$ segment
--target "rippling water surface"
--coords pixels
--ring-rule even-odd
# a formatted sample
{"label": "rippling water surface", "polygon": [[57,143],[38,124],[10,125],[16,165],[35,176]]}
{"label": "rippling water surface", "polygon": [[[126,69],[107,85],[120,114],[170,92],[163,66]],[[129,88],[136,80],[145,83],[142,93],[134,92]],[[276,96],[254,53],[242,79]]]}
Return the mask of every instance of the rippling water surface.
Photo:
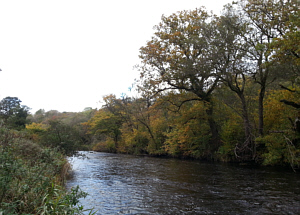
{"label": "rippling water surface", "polygon": [[73,178],[66,183],[68,188],[79,185],[82,190],[90,194],[80,201],[86,208],[95,208],[98,214],[300,214],[300,176],[290,171],[277,171],[267,168],[253,168],[219,164],[205,163],[197,161],[155,158],[92,152],[84,152],[88,158],[70,158],[73,168]]}

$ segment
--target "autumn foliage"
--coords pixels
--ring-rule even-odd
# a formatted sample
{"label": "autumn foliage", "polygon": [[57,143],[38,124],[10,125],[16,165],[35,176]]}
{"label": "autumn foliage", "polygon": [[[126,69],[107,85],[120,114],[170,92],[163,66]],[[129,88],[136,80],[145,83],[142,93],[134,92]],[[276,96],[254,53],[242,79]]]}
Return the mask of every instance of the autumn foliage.
{"label": "autumn foliage", "polygon": [[300,159],[299,92],[298,86],[299,66],[299,5],[294,1],[260,1],[242,0],[236,3],[226,5],[221,16],[210,14],[203,7],[190,11],[181,11],[168,16],[162,16],[161,22],[156,26],[154,35],[140,51],[141,62],[137,67],[141,75],[136,82],[138,97],[133,97],[109,95],[104,98],[105,104],[86,124],[89,134],[93,136],[94,149],[124,153],[159,155],[214,160],[248,162],[254,162],[269,165],[288,164],[295,168],[299,167]]}
{"label": "autumn foliage", "polygon": [[76,150],[83,145],[97,151],[202,159],[229,162],[248,162],[269,165],[290,165],[293,169],[300,168],[300,116],[299,87],[300,63],[299,6],[297,1],[265,0],[242,0],[226,5],[221,15],[217,16],[208,12],[203,8],[187,11],[180,11],[169,16],[162,16],[161,22],[154,27],[154,34],[140,50],[140,64],[136,66],[140,73],[140,78],[135,81],[135,97],[123,95],[119,98],[113,94],[103,97],[104,106],[98,110],[89,109],[81,113],[36,113],[31,120],[32,124],[26,127],[32,134],[32,138],[38,141],[60,147],[68,151]]}

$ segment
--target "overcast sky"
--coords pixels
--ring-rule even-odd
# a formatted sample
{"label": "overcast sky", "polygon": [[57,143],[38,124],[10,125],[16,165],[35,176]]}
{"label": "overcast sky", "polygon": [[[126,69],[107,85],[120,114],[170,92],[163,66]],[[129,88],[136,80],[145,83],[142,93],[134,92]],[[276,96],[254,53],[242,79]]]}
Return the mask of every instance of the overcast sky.
{"label": "overcast sky", "polygon": [[154,33],[153,26],[160,22],[162,14],[169,15],[178,11],[193,9],[202,6],[217,13],[221,11],[223,5],[232,0],[105,0],[0,0],[0,69],[0,99],[10,96],[17,97],[22,100],[22,104],[32,108],[32,114],[39,109],[80,112],[86,107],[99,108],[103,105],[99,102],[104,95],[114,94],[118,97],[123,93],[129,94],[128,88],[133,84],[134,80],[138,76],[138,72],[134,70],[133,66],[139,63],[139,48],[145,45]]}

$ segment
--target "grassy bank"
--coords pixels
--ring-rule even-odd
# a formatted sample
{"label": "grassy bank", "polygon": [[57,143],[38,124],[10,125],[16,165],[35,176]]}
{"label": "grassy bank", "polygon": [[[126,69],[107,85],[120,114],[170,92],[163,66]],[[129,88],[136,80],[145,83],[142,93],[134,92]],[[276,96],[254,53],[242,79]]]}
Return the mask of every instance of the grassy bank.
{"label": "grassy bank", "polygon": [[10,130],[3,126],[0,126],[0,214],[81,214],[84,210],[82,206],[78,205],[80,198],[84,197],[88,194],[83,192],[78,187],[74,188],[69,192],[64,188],[64,181],[70,165],[67,161],[65,156],[56,149],[43,147],[39,144],[33,142],[28,138],[27,134],[21,131]]}

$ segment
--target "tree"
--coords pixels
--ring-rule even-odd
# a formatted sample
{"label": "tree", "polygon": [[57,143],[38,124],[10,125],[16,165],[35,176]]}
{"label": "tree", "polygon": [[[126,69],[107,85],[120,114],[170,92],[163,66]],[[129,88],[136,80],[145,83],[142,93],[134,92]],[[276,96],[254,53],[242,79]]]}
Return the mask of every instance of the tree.
{"label": "tree", "polygon": [[241,115],[244,122],[245,141],[238,144],[237,143],[235,151],[238,158],[244,160],[251,160],[255,154],[255,149],[252,131],[252,126],[250,120],[250,116],[248,108],[248,103],[246,97],[246,90],[247,82],[250,82],[251,66],[249,66],[248,50],[250,46],[245,38],[249,29],[248,25],[244,22],[242,17],[229,5],[227,5],[222,16],[218,20],[217,28],[219,48],[218,63],[216,68],[217,74],[216,74],[223,83],[233,92],[237,95],[241,105]]}
{"label": "tree", "polygon": [[97,136],[105,135],[113,139],[114,143],[115,150],[118,146],[118,142],[120,138],[121,133],[120,128],[122,124],[122,120],[117,116],[103,109],[100,109],[86,124],[88,127],[89,132]]}
{"label": "tree", "polygon": [[30,117],[29,117],[31,121],[36,123],[40,123],[44,121],[46,117],[45,114],[46,113],[44,109],[39,109],[39,110],[34,113],[35,114],[30,115]]}
{"label": "tree", "polygon": [[[283,59],[283,52],[286,57],[288,52],[292,62],[295,63],[299,62],[299,50],[300,44],[299,29],[299,10],[296,1],[270,0],[240,0],[239,3],[245,22],[247,22],[249,26],[248,33],[244,34],[245,41],[249,45],[248,52],[249,59],[253,64],[253,79],[260,85],[258,113],[259,115],[259,126],[258,130],[260,135],[264,135],[264,99],[267,86],[280,76],[275,73],[278,67],[278,58]],[[285,75],[289,72],[286,70]],[[275,54],[273,50],[277,50]],[[283,69],[287,70],[287,66]]]}
{"label": "tree", "polygon": [[108,96],[104,97],[105,104],[102,110],[110,113],[111,117],[118,119],[118,123],[113,124],[118,125],[118,129],[122,130],[122,135],[118,135],[118,137],[121,137],[123,146],[118,148],[122,151],[132,148],[135,153],[146,153],[147,144],[149,148],[149,142],[153,144],[157,150],[158,146],[151,127],[151,123],[149,109],[151,105],[151,101],[145,97],[143,98],[136,99],[128,97],[124,94],[121,99],[117,99],[113,94]]}
{"label": "tree", "polygon": [[60,150],[65,154],[69,156],[71,156],[75,154],[80,147],[81,142],[81,138],[77,129],[76,128],[66,124],[62,122],[63,121],[59,118],[52,118],[47,121],[47,125],[39,125],[36,127],[40,127],[38,132],[40,136],[39,140],[41,144],[42,144],[48,147],[58,148]]}
{"label": "tree", "polygon": [[[164,91],[184,91],[192,93],[197,97],[192,99],[206,103],[206,112],[208,116],[208,122],[210,127],[212,138],[212,142],[215,146],[213,151],[216,151],[220,143],[218,127],[213,117],[213,111],[212,94],[219,81],[215,74],[215,67],[218,62],[218,48],[215,44],[216,40],[216,26],[215,16],[209,14],[203,9],[197,9],[192,11],[185,11],[179,12],[168,17],[162,15],[162,20],[160,24],[155,27],[155,34],[146,46],[140,48],[140,57],[142,61],[139,67],[141,73],[140,86],[140,90],[147,91],[155,95]],[[187,102],[188,100],[182,101]]]}
{"label": "tree", "polygon": [[6,97],[0,101],[0,113],[2,118],[6,119],[15,114],[18,107],[19,109],[21,101],[16,97]]}
{"label": "tree", "polygon": [[[212,148],[212,144],[210,144],[210,135],[209,137],[210,129],[207,123],[207,117],[205,104],[197,101],[193,101],[186,103],[181,102],[183,98],[189,98],[191,99],[196,96],[190,93],[184,92],[180,94],[170,93],[160,99],[168,101],[168,102],[164,104],[165,108],[167,108],[168,112],[163,114],[168,117],[165,123],[165,128],[163,129],[165,137],[164,148],[167,153],[173,156],[184,157],[189,157],[205,159],[214,159],[211,155]],[[159,103],[154,105],[159,107],[159,106],[163,105],[162,102],[157,102]],[[163,116],[160,116],[161,120],[163,120]]]}
{"label": "tree", "polygon": [[268,21],[273,25],[274,29],[277,33],[272,42],[272,47],[275,52],[273,59],[280,62],[292,64],[297,66],[297,71],[299,75],[300,70],[299,65],[300,67],[300,18],[299,20],[300,14],[300,9],[299,11],[300,2],[297,0],[280,1],[276,0],[272,8],[268,7],[264,12],[268,14],[273,14],[268,16]]}
{"label": "tree", "polygon": [[26,120],[27,117],[29,112],[29,108],[27,106],[21,105],[21,100],[16,97],[6,97],[0,101],[0,117],[4,122],[9,127],[16,129],[20,129],[25,128]]}

